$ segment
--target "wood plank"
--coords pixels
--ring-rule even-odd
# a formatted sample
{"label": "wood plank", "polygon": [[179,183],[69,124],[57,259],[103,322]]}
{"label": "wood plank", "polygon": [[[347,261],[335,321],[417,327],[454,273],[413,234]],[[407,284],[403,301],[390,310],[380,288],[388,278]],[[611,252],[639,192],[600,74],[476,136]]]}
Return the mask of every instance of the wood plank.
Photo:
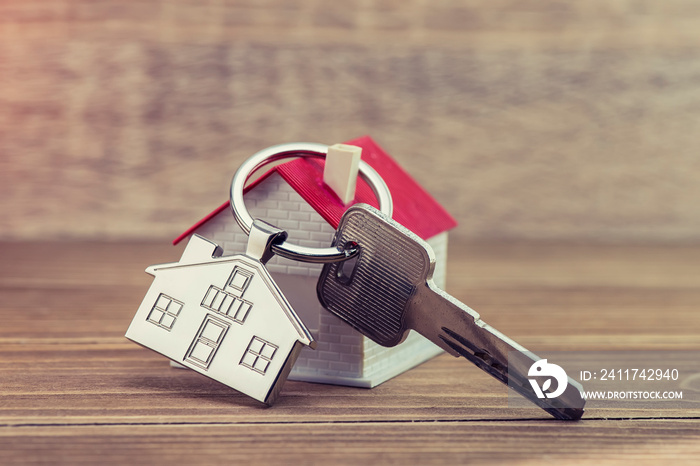
{"label": "wood plank", "polygon": [[[444,355],[371,390],[288,381],[278,402],[270,409],[230,389],[195,373],[170,368],[162,358],[138,348],[118,351],[104,349],[98,345],[52,345],[34,351],[30,348],[21,352],[3,345],[5,357],[13,362],[0,365],[4,376],[0,410],[0,425],[12,427],[23,427],[35,425],[98,425],[152,423],[182,423],[197,424],[204,421],[220,423],[281,422],[378,422],[549,419],[549,415],[535,408],[509,408],[506,388],[468,363]],[[619,407],[587,409],[586,419],[631,419],[700,417],[700,406],[690,401],[674,409],[645,410]],[[83,358],[87,352],[93,356],[86,362]]]}
{"label": "wood plank", "polygon": [[[172,369],[163,358],[124,339],[122,335],[151,279],[142,271],[147,264],[177,260],[179,249],[160,243],[0,243],[0,296],[0,463],[51,462],[58,465],[103,462],[210,462],[218,460],[308,463],[407,462],[415,463],[572,461],[600,463],[678,461],[692,462],[700,452],[700,407],[689,401],[675,409],[642,410],[618,407],[589,409],[580,423],[562,423],[535,409],[509,408],[506,388],[463,360],[442,355],[371,390],[288,381],[276,406],[267,408],[218,383],[189,371]],[[476,301],[483,317],[533,350],[700,350],[697,319],[700,247],[610,247],[533,243],[453,243],[449,264],[450,292],[467,302]]]}
{"label": "wood plank", "polygon": [[208,464],[226,460],[238,463],[295,464],[357,464],[363,462],[374,464],[516,463],[539,464],[546,462],[585,464],[658,464],[661,459],[679,464],[694,464],[700,451],[697,422],[688,420],[660,421],[593,421],[569,426],[555,421],[482,422],[335,423],[331,422],[267,424],[263,422],[235,425],[212,423],[162,425],[80,426],[57,429],[53,427],[34,427],[14,429],[9,437],[6,429],[0,428],[0,460],[16,460],[18,456],[28,463],[40,463],[50,458],[56,463],[87,464],[122,464],[136,461],[149,464]]}

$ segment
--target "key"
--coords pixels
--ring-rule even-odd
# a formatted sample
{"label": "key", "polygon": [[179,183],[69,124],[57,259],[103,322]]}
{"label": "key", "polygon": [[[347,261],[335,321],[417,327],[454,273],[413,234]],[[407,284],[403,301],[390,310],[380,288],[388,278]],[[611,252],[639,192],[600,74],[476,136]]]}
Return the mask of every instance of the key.
{"label": "key", "polygon": [[[536,388],[534,377],[548,364],[491,326],[482,321],[478,313],[437,287],[432,280],[435,261],[434,253],[428,244],[404,227],[367,204],[357,204],[346,211],[337,230],[333,243],[337,247],[358,247],[359,254],[347,261],[325,265],[319,278],[317,293],[323,306],[369,338],[384,346],[395,346],[405,339],[410,329],[415,330],[455,357],[463,357],[519,393],[558,419],[575,420],[582,416],[585,402],[580,393],[583,387],[571,378],[559,378],[556,390],[546,393]],[[562,394],[559,386],[563,383],[566,387]],[[538,375],[552,375],[542,372]]]}

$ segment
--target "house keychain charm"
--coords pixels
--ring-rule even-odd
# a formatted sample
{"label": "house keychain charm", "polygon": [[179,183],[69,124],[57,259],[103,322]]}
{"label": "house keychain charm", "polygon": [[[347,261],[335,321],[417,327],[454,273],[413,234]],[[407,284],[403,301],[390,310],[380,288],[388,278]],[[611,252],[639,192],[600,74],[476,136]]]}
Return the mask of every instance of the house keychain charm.
{"label": "house keychain charm", "polygon": [[[155,278],[126,333],[128,339],[157,352],[186,367],[222,383],[268,405],[274,403],[302,348],[316,346],[315,341],[263,265],[275,254],[304,262],[327,263],[345,260],[358,252],[351,249],[333,248],[308,248],[286,243],[287,233],[261,220],[253,220],[245,208],[243,200],[243,188],[250,174],[270,162],[289,157],[324,157],[328,149],[324,144],[296,143],[276,146],[260,151],[244,162],[233,178],[231,188],[231,206],[236,221],[249,236],[246,254],[222,256],[222,249],[216,244],[198,235],[193,235],[178,262],[151,266],[145,270]],[[376,195],[382,212],[391,215],[392,203],[388,188],[379,175],[367,163],[361,162],[359,170]]]}
{"label": "house keychain charm", "polygon": [[263,266],[269,255],[269,246],[272,241],[287,236],[260,221],[256,221],[251,232],[246,255],[222,256],[219,246],[196,234],[191,238],[179,262],[152,266],[145,270],[156,277],[126,333],[126,337],[183,365],[267,404],[273,404],[303,345],[315,347],[315,342]]}

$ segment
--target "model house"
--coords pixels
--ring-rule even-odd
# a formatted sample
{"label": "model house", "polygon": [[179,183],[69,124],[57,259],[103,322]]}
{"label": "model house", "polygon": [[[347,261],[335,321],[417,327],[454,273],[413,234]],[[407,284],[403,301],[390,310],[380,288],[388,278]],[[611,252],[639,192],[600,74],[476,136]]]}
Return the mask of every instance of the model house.
{"label": "model house", "polygon": [[[400,345],[390,348],[379,346],[321,308],[316,293],[316,283],[323,265],[297,262],[275,256],[267,263],[266,267],[318,344],[317,350],[303,349],[290,375],[291,379],[367,387],[372,387],[441,353],[438,347],[414,332]],[[377,206],[373,192],[364,180],[358,179],[353,202],[346,206],[323,181],[323,160],[298,159],[276,166],[245,188],[245,202],[250,214],[287,231],[289,242],[310,247],[329,247],[342,213],[355,201]],[[435,251],[437,260],[434,278],[437,285],[444,289],[447,248],[447,231],[456,225],[454,219],[427,193],[384,151],[368,136],[345,143],[363,148],[361,157],[380,174],[390,189],[394,204],[393,218],[428,242]],[[248,238],[237,225],[227,201],[177,238],[176,243],[195,233],[210,239],[222,246],[226,255],[245,251]]]}
{"label": "model house", "polygon": [[275,400],[302,347],[316,345],[311,336],[273,282],[271,277],[259,261],[243,255],[221,257],[222,250],[215,244],[197,235],[193,234],[179,262],[152,266],[145,271],[155,277],[126,334],[127,338],[160,353],[184,366],[221,382],[262,402],[270,404]]}

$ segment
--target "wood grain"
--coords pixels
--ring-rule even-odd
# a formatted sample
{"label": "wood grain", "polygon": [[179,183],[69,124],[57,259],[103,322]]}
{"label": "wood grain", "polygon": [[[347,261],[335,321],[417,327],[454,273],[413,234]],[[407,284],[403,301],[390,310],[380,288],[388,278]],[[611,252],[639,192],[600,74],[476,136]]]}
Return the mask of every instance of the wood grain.
{"label": "wood grain", "polygon": [[[689,405],[675,410],[589,409],[580,423],[561,423],[541,412],[508,407],[506,388],[462,360],[443,355],[371,390],[288,381],[277,404],[268,409],[228,388],[192,372],[171,369],[163,358],[128,341],[122,336],[151,280],[143,271],[148,264],[178,260],[181,250],[162,243],[0,243],[0,463],[85,464],[246,462],[324,464],[391,463],[556,463],[694,462],[700,453],[700,406]],[[448,291],[480,311],[485,320],[534,351],[561,350],[700,350],[700,291],[700,247],[607,247],[563,244],[493,243],[453,244],[448,265]]]}
{"label": "wood grain", "polygon": [[0,238],[156,238],[176,236],[223,201],[232,175],[243,159],[268,145],[304,140],[334,143],[370,133],[462,223],[454,234],[460,238],[688,242],[700,240],[700,166],[695,135],[700,132],[700,66],[698,8],[692,0],[589,2],[571,5],[551,0],[508,1],[351,1],[333,5],[315,0],[225,1],[164,1],[6,0],[0,3],[0,197],[8,200],[0,217]]}

